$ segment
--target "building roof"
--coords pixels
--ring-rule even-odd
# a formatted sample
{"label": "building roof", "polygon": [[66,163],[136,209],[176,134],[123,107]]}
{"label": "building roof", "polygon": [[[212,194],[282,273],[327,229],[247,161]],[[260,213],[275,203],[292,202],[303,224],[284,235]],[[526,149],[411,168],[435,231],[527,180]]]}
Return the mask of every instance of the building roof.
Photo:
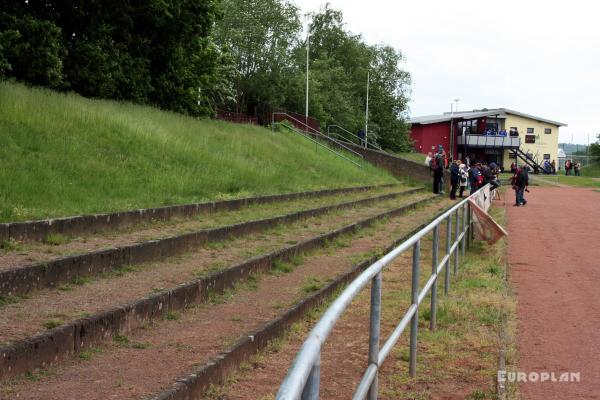
{"label": "building roof", "polygon": [[430,124],[449,121],[452,119],[473,119],[491,116],[499,118],[506,118],[508,113],[514,115],[557,126],[558,127],[563,126],[567,126],[567,124],[546,119],[520,112],[504,108],[498,108],[494,109],[485,109],[469,111],[458,111],[453,113],[447,112],[437,115],[431,115],[416,117],[410,119],[410,124]]}

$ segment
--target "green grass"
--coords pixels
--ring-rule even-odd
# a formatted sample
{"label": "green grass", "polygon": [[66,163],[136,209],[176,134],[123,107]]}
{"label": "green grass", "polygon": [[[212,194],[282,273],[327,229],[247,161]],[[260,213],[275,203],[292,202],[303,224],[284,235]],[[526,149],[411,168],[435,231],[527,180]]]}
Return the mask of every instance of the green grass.
{"label": "green grass", "polygon": [[581,168],[581,172],[582,176],[587,177],[593,177],[600,178],[600,163],[596,164]]}
{"label": "green grass", "polygon": [[260,127],[193,118],[153,108],[118,102],[86,99],[74,94],[61,94],[43,89],[31,89],[19,84],[0,82],[0,158],[3,164],[11,167],[0,169],[0,222],[101,212],[295,191],[397,182],[390,174],[369,165],[361,169],[294,134],[276,132]]}
{"label": "green grass", "polygon": [[307,276],[304,280],[301,289],[302,292],[306,294],[310,294],[319,290],[325,285],[325,282],[322,282],[320,278],[313,276]]}
{"label": "green grass", "polygon": [[565,176],[563,171],[563,174],[555,175],[551,176],[545,175],[538,175],[533,178],[539,181],[544,181],[562,184],[570,186],[583,187],[600,188],[600,178],[592,176]]}
{"label": "green grass", "polygon": [[53,318],[44,322],[43,325],[46,329],[50,330],[62,325],[62,321],[58,319],[54,318]]}
{"label": "green grass", "polygon": [[43,241],[45,244],[54,245],[56,246],[68,243],[69,239],[67,236],[57,233],[51,233],[45,236]]}
{"label": "green grass", "polygon": [[397,155],[401,158],[415,162],[420,164],[425,165],[424,163],[426,156],[427,155],[419,153],[413,152],[405,152],[403,153],[399,153],[395,154]]}

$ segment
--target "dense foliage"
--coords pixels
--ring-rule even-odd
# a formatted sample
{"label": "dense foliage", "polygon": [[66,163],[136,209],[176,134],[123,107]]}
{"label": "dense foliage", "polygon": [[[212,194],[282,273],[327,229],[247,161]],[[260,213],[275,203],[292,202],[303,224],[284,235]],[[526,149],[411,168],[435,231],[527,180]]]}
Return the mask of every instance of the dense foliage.
{"label": "dense foliage", "polygon": [[[194,115],[211,115],[221,108],[259,117],[260,122],[267,122],[272,111],[282,109],[304,113],[305,100],[306,40],[302,33],[301,17],[298,7],[286,0],[180,0],[172,3],[159,0],[5,0],[0,9],[0,76],[54,89],[74,91],[85,96],[132,101]],[[407,148],[407,127],[404,121],[410,77],[399,65],[403,58],[400,52],[388,46],[367,44],[360,35],[354,35],[345,28],[341,12],[326,6],[310,17],[309,111],[323,126],[338,124],[355,133],[364,126],[367,73],[371,75],[369,134],[385,147],[394,150]]]}
{"label": "dense foliage", "polygon": [[589,149],[589,154],[593,157],[596,162],[600,163],[600,134],[598,135],[597,136],[597,141],[594,143],[590,144]]}

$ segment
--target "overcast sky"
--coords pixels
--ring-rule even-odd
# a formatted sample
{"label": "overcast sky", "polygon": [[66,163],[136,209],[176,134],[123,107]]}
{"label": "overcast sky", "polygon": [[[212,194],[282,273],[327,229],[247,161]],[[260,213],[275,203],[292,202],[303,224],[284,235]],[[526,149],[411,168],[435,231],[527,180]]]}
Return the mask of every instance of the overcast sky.
{"label": "overcast sky", "polygon": [[[342,10],[349,30],[362,35],[369,44],[386,43],[402,51],[406,59],[404,68],[412,74],[411,116],[442,113],[450,110],[450,103],[456,98],[460,99],[458,109],[465,110],[504,107],[569,124],[560,130],[560,140],[585,144],[600,132],[600,42],[600,6],[594,1],[572,0],[568,1],[506,0],[500,2],[468,0],[440,1],[425,0],[413,1],[371,0],[330,0],[331,7]],[[317,10],[326,2],[321,0],[293,0],[304,12]]]}

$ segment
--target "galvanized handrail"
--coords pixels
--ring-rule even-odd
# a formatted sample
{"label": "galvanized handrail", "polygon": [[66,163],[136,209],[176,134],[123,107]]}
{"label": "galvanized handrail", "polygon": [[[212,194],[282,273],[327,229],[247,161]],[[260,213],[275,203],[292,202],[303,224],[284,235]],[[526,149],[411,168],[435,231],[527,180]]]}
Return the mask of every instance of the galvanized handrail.
{"label": "galvanized handrail", "polygon": [[[359,139],[359,141],[365,141],[368,148],[369,145],[377,150],[387,153],[379,146],[375,143],[371,142],[367,139],[362,139],[357,135],[349,131],[343,127],[339,125],[328,125],[327,127],[327,131],[328,137],[331,133],[331,128],[336,128],[341,130],[354,137]],[[339,133],[333,132],[334,135],[339,138],[351,144],[356,145],[356,143],[351,142],[346,138],[342,135],[337,134]]]}
{"label": "galvanized handrail", "polygon": [[323,144],[309,136],[298,130],[285,124],[273,122],[273,126],[279,125],[284,127],[300,135],[313,142],[318,146],[320,146],[331,152],[336,155],[352,163],[360,168],[364,168],[361,164],[347,157],[339,152],[337,152],[324,144]]}
{"label": "galvanized handrail", "polygon": [[[281,115],[303,126],[307,129],[307,132],[311,132],[314,135],[318,136],[318,137],[332,142],[346,150],[354,155],[359,158],[364,158],[363,155],[357,152],[336,140],[329,137],[329,136],[325,135],[317,129],[313,128],[300,120],[284,112],[272,112],[272,124],[275,125],[275,115]],[[296,132],[301,133],[297,129]]]}
{"label": "galvanized handrail", "polygon": [[[410,351],[409,372],[412,378],[416,375],[416,361],[418,318],[418,308],[431,290],[431,303],[430,330],[436,330],[437,290],[437,279],[444,271],[444,294],[448,294],[450,283],[450,260],[454,257],[454,274],[458,274],[459,258],[459,249],[464,258],[466,246],[470,245],[472,230],[471,213],[469,200],[483,192],[484,188],[455,205],[436,218],[426,226],[371,265],[349,284],[345,290],[335,299],[311,331],[298,353],[276,396],[276,400],[314,400],[319,398],[320,368],[321,348],[336,323],[349,305],[371,281],[370,339],[369,343],[368,366],[355,392],[353,399],[363,399],[368,396],[369,400],[377,399],[379,369],[406,328],[410,323]],[[411,305],[384,344],[380,347],[380,331],[382,274],[384,269],[400,255],[412,247],[412,282]],[[433,242],[431,275],[421,290],[419,290],[420,260],[420,252],[421,238],[433,231]],[[446,254],[439,261],[439,228],[446,221]],[[452,241],[452,222],[453,216],[455,221],[454,239]]]}

